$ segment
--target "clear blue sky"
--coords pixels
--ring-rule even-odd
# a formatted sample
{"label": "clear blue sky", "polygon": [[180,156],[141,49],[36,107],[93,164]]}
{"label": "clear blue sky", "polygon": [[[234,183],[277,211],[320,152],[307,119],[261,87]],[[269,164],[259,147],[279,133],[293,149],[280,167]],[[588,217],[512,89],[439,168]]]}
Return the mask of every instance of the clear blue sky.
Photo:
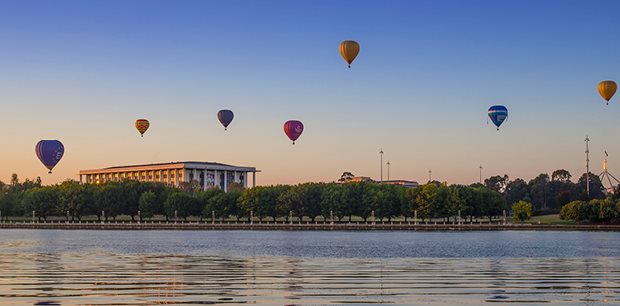
{"label": "clear blue sky", "polygon": [[[0,1],[0,123],[1,137],[0,180],[7,181],[13,171],[25,177],[42,176],[46,184],[73,177],[81,169],[127,164],[184,160],[206,160],[254,166],[263,170],[258,183],[294,183],[308,181],[333,181],[344,171],[379,178],[379,148],[384,148],[384,161],[392,161],[391,177],[425,181],[430,167],[436,179],[456,183],[470,183],[478,180],[478,165],[483,164],[485,176],[499,174],[527,178],[563,167],[575,175],[585,172],[583,140],[587,134],[592,138],[592,172],[599,172],[604,149],[610,153],[610,170],[620,172],[619,97],[606,107],[596,91],[597,82],[606,79],[620,80],[620,1],[24,1]],[[62,140],[68,152],[50,177],[33,154],[36,141],[49,138]],[[486,109],[493,104],[506,104],[511,115],[499,133],[487,122]],[[340,40],[357,39],[362,51],[349,70],[337,51]],[[282,124],[289,119],[302,119],[307,129],[294,147],[282,133]],[[226,133],[214,117],[220,108],[231,108],[237,116]],[[151,130],[140,140],[132,122],[141,116],[151,120]]]}

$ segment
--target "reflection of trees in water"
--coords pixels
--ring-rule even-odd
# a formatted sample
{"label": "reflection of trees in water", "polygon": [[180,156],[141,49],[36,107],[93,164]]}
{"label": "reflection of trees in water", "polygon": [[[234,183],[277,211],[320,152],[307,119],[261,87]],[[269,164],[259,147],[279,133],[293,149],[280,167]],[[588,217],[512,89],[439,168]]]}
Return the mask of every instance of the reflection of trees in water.
{"label": "reflection of trees in water", "polygon": [[285,291],[290,293],[284,298],[289,299],[301,299],[297,294],[303,291],[304,286],[304,282],[303,267],[299,267],[304,264],[302,259],[296,258],[290,258],[286,260],[286,269],[287,273],[285,281],[286,284]]}
{"label": "reflection of trees in water", "polygon": [[493,296],[487,300],[495,301],[500,300],[504,300],[510,298],[506,295],[507,293],[507,283],[505,278],[510,276],[506,269],[502,263],[502,260],[490,260],[489,267],[488,271],[492,277],[490,284],[491,293]]}
{"label": "reflection of trees in water", "polygon": [[[34,256],[34,268],[30,273],[34,273],[34,277],[31,278],[33,287],[30,289],[34,292],[30,295],[37,300],[34,304],[37,305],[58,305],[57,301],[54,301],[60,289],[64,288],[68,280],[62,273],[58,274],[59,271],[65,271],[60,254],[52,253],[39,253]],[[42,298],[41,295],[46,296],[46,298]]]}
{"label": "reflection of trees in water", "polygon": [[6,271],[0,278],[2,289],[15,288],[22,299],[45,305],[77,303],[121,304],[125,303],[166,304],[252,303],[261,305],[308,304],[382,303],[451,305],[455,302],[468,305],[475,305],[485,301],[494,302],[511,302],[525,305],[547,302],[570,302],[592,304],[617,302],[617,291],[620,268],[620,259],[612,257],[577,258],[478,258],[448,259],[444,258],[402,259],[375,258],[369,259],[289,257],[176,256],[172,255],[114,254],[97,250],[89,253],[70,252],[0,255],[0,268]]}

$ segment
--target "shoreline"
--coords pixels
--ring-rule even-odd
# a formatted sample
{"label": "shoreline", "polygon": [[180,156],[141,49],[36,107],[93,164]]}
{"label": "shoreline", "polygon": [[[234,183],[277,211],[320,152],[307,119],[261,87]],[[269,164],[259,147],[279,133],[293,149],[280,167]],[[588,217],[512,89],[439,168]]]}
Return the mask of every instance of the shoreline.
{"label": "shoreline", "polygon": [[399,231],[607,231],[620,232],[620,225],[607,225],[603,224],[595,225],[590,224],[584,225],[502,224],[414,224],[402,223],[398,224],[346,223],[332,224],[312,223],[252,223],[212,223],[208,222],[180,223],[171,222],[167,223],[109,223],[68,223],[64,222],[52,223],[41,223],[23,222],[21,223],[0,223],[0,229],[45,229],[68,230],[185,230],[271,230],[308,231],[312,230],[321,231],[369,231],[376,230]]}

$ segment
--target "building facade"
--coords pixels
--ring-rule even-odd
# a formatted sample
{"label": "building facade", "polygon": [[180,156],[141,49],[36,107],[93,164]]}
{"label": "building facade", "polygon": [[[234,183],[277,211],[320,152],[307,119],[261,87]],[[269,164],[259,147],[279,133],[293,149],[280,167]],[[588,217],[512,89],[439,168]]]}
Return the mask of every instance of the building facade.
{"label": "building facade", "polygon": [[397,185],[402,186],[408,188],[415,188],[419,187],[419,183],[415,181],[403,180],[384,180],[383,183],[386,184]]}
{"label": "building facade", "polygon": [[256,173],[260,171],[253,167],[243,167],[211,162],[202,162],[189,161],[185,162],[177,162],[139,165],[121,166],[90,170],[83,170],[79,171],[80,183],[97,184],[111,181],[134,180],[145,182],[152,182],[161,183],[165,185],[178,187],[186,183],[193,182],[201,186],[203,190],[219,186],[222,190],[227,191],[230,184],[235,183],[239,184],[246,188],[248,187],[249,175],[252,176],[251,182],[253,188],[256,184]]}
{"label": "building facade", "polygon": [[385,180],[381,182],[380,181],[376,181],[369,177],[361,176],[357,176],[359,177],[354,177],[349,181],[352,182],[366,182],[381,183],[386,184],[397,185],[402,186],[408,188],[415,188],[419,187],[419,185],[416,181],[402,180]]}

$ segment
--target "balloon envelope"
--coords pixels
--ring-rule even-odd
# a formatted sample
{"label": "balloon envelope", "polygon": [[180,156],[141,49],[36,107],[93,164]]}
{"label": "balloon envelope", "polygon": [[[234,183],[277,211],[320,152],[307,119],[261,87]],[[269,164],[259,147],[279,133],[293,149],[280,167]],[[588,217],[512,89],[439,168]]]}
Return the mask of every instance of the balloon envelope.
{"label": "balloon envelope", "polygon": [[51,171],[62,158],[64,154],[64,146],[60,141],[56,140],[42,140],[37,143],[35,147],[35,151],[39,159],[43,164],[43,165],[49,169],[49,173],[53,173]]}
{"label": "balloon envelope", "polygon": [[617,85],[614,81],[608,80],[607,80],[600,82],[598,85],[598,90],[601,97],[607,101],[607,104],[614,95],[617,89]]}
{"label": "balloon envelope", "polygon": [[290,120],[284,123],[284,131],[285,133],[293,143],[293,145],[298,138],[299,138],[302,133],[304,129],[303,123],[297,120]]}
{"label": "balloon envelope", "polygon": [[506,107],[501,105],[495,105],[490,107],[488,111],[488,115],[493,123],[495,124],[498,130],[499,130],[500,125],[504,122],[508,115],[508,111]]}
{"label": "balloon envelope", "polygon": [[355,41],[350,40],[346,40],[342,42],[341,42],[339,46],[339,50],[341,55],[349,65],[349,69],[351,64],[358,54],[360,50],[360,48],[359,44]]}
{"label": "balloon envelope", "polygon": [[143,135],[148,129],[150,125],[149,121],[145,119],[138,119],[137,121],[136,119],[135,126],[136,128],[140,133],[143,138]]}
{"label": "balloon envelope", "polygon": [[220,110],[217,115],[218,119],[220,122],[225,128],[226,131],[227,127],[232,121],[234,117],[234,113],[230,110],[224,109],[225,110]]}

